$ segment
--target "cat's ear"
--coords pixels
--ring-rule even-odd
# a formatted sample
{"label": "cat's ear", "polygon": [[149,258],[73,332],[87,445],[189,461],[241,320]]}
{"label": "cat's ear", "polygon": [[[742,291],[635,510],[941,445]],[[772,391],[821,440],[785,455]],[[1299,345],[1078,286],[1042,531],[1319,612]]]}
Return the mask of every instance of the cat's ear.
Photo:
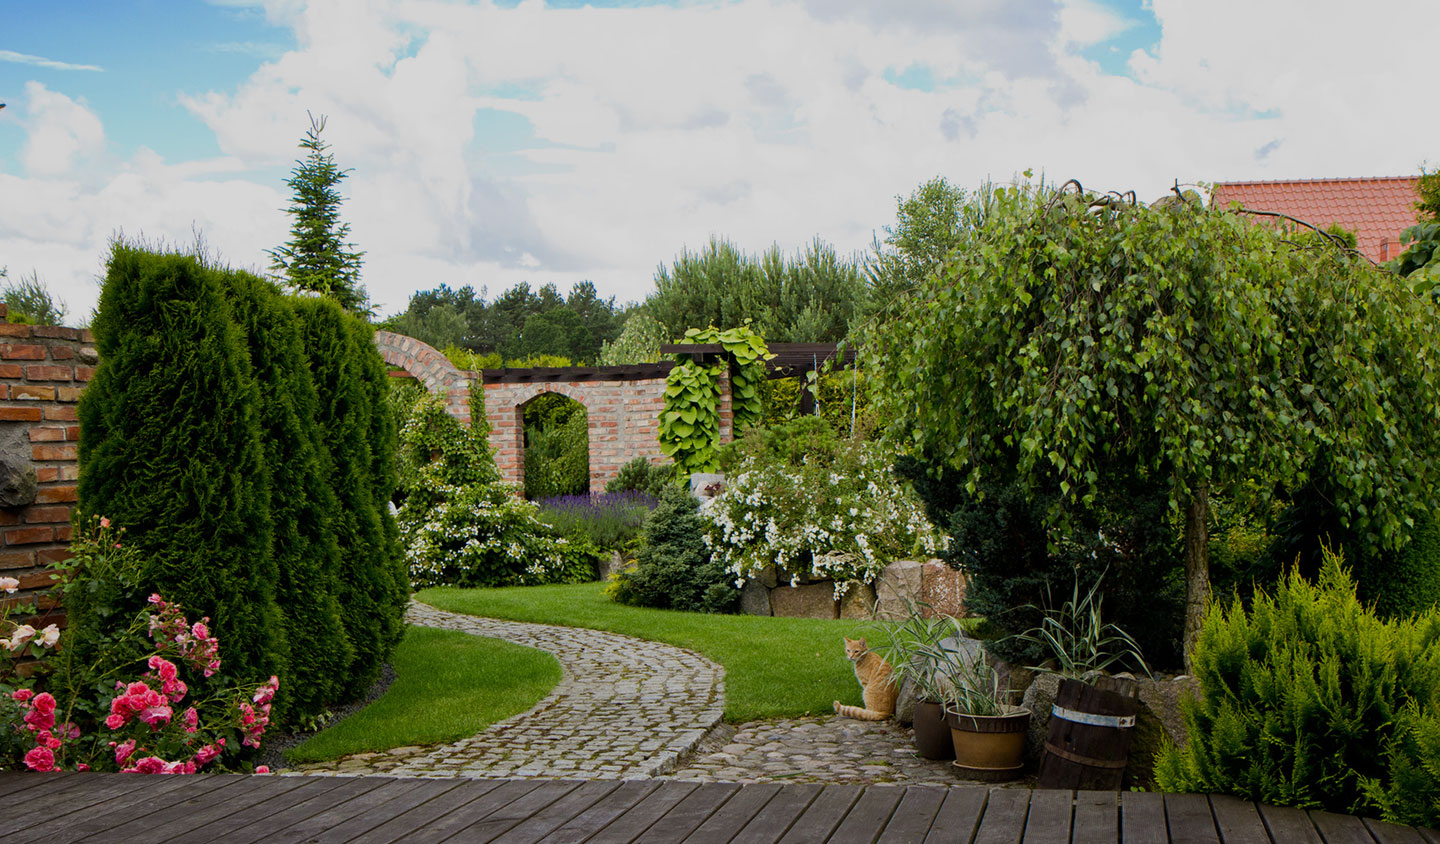
{"label": "cat's ear", "polygon": [[860,648],[865,649],[868,647],[867,644],[866,639],[863,637],[855,641]]}

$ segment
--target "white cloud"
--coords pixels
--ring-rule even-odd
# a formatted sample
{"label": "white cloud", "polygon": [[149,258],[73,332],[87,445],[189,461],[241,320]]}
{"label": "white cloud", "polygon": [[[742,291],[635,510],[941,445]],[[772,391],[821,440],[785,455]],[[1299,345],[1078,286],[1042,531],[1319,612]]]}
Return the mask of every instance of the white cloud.
{"label": "white cloud", "polygon": [[[1414,79],[1428,78],[1428,54],[1420,35],[1440,26],[1440,4],[1382,4],[1358,18],[1337,3],[1152,0],[1162,33],[1158,46],[1130,57],[1133,78],[1107,75],[1075,51],[1111,39],[1133,24],[1096,0],[869,2],[865,0],[746,0],[613,10],[549,8],[535,0],[510,8],[429,0],[272,0],[263,4],[267,20],[293,30],[297,47],[263,64],[240,85],[179,100],[215,134],[222,156],[169,163],[144,150],[105,160],[103,131],[82,104],[40,86],[27,89],[26,131],[56,142],[27,146],[27,177],[0,175],[0,257],[18,272],[33,266],[47,279],[91,277],[114,228],[188,241],[192,221],[232,263],[265,264],[264,250],[285,239],[287,192],[279,180],[256,182],[250,173],[289,169],[310,110],[330,117],[326,135],[340,166],[352,168],[343,214],[366,257],[365,284],[386,310],[400,309],[414,290],[469,283],[496,292],[518,281],[567,283],[589,278],[606,294],[637,300],[648,292],[656,265],[719,234],[749,250],[801,248],[818,234],[846,253],[863,249],[894,214],[894,198],[939,173],[966,187],[1029,168],[1098,188],[1136,189],[1144,200],[1159,196],[1175,181],[1412,173],[1440,135],[1440,117],[1416,105]],[[900,89],[885,77],[917,65],[928,69],[936,90]],[[492,111],[508,112],[534,135],[517,134]],[[34,206],[34,213],[17,210],[12,195]]]}
{"label": "white cloud", "polygon": [[103,71],[103,68],[94,65],[69,63],[7,50],[0,50],[0,62],[23,64],[54,70]]}

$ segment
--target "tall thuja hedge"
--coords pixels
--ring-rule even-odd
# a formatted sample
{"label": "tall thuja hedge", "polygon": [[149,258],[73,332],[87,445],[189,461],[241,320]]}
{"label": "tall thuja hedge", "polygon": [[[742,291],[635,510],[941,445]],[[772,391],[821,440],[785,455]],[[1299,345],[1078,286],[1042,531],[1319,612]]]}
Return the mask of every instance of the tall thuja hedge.
{"label": "tall thuja hedge", "polygon": [[335,494],[335,507],[331,515],[340,550],[337,591],[346,633],[356,653],[355,664],[343,680],[348,694],[355,694],[371,685],[403,629],[401,619],[409,582],[397,575],[399,568],[392,532],[384,517],[393,480],[393,444],[382,443],[377,450],[371,439],[393,428],[389,413],[374,385],[379,353],[373,347],[359,348],[368,332],[359,327],[359,321],[328,299],[305,298],[294,301],[319,402],[316,417],[324,447],[323,469]]}
{"label": "tall thuja hedge", "polygon": [[90,606],[84,589],[76,590],[70,610],[92,627],[96,616],[125,617],[140,609],[151,591],[183,604],[191,617],[209,616],[222,646],[223,675],[250,682],[286,671],[287,648],[274,588],[278,575],[272,552],[269,469],[264,458],[258,392],[243,337],[223,292],[220,276],[189,256],[151,253],[119,242],[113,247],[92,329],[101,362],[80,403],[79,420],[85,434],[80,443],[79,510],[82,516],[106,516],[123,527],[142,564],[133,592],[117,597],[118,605]]}
{"label": "tall thuja hedge", "polygon": [[290,671],[282,676],[281,689],[292,715],[312,716],[341,698],[343,677],[354,659],[336,593],[339,550],[332,523],[336,500],[320,457],[323,444],[316,416],[319,404],[294,308],[273,284],[245,273],[226,273],[226,288],[236,320],[248,342],[249,355],[259,390],[259,417],[266,463],[271,469],[272,554],[277,568],[276,599],[282,611],[285,635],[290,647]]}

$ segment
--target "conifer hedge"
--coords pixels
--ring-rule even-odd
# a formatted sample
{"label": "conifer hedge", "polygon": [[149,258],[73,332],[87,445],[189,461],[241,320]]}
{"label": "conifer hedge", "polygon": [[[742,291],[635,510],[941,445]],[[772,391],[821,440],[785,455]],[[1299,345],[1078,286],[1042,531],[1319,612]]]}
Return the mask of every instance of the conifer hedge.
{"label": "conifer hedge", "polygon": [[141,564],[119,599],[107,589],[70,589],[66,607],[97,640],[118,633],[153,591],[180,602],[195,616],[208,615],[222,644],[222,672],[243,682],[279,675],[288,715],[309,716],[369,688],[403,631],[402,618],[409,589],[388,502],[394,483],[395,423],[385,403],[386,373],[369,326],[327,300],[284,297],[273,284],[247,274],[210,267],[190,256],[153,253],[121,242],[113,249],[93,327],[100,364],[80,403],[79,523],[103,514],[122,527]]}

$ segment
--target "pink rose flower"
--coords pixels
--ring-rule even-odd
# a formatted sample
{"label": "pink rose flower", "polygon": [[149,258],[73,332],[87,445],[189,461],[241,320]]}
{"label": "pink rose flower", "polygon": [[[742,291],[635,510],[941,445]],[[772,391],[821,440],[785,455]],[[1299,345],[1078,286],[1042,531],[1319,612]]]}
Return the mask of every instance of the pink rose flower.
{"label": "pink rose flower", "polygon": [[13,593],[19,589],[19,580],[13,577],[5,577],[0,577],[0,589],[8,593]]}
{"label": "pink rose flower", "polygon": [[55,770],[53,750],[45,747],[36,747],[29,751],[24,758],[25,765],[36,772],[50,772]]}
{"label": "pink rose flower", "polygon": [[270,770],[268,766],[264,765],[260,765],[255,767],[254,774],[269,774]]}
{"label": "pink rose flower", "polygon": [[115,759],[117,766],[125,767],[135,750],[136,743],[133,739],[129,739],[118,745],[115,750]]}
{"label": "pink rose flower", "polygon": [[191,706],[183,714],[182,719],[186,733],[193,733],[197,731],[198,727],[198,713],[195,707]]}
{"label": "pink rose flower", "polygon": [[163,759],[153,756],[148,756],[137,761],[133,767],[124,769],[124,772],[129,772],[145,774],[158,774],[164,772],[166,765]]}
{"label": "pink rose flower", "polygon": [[137,717],[154,731],[158,731],[168,724],[172,717],[173,711],[169,705],[153,705],[144,707],[137,713]]}
{"label": "pink rose flower", "polygon": [[199,766],[203,766],[208,764],[216,758],[220,756],[223,751],[225,740],[222,738],[213,744],[208,744],[202,747],[195,753],[193,761]]}
{"label": "pink rose flower", "polygon": [[63,743],[48,730],[40,730],[36,736],[36,742],[37,746],[46,747],[53,750],[59,749]]}
{"label": "pink rose flower", "polygon": [[101,517],[99,524],[101,528],[109,528],[112,522],[106,517]]}
{"label": "pink rose flower", "polygon": [[21,703],[28,702],[35,695],[32,689],[18,689],[11,694],[12,700]]}
{"label": "pink rose flower", "polygon": [[58,641],[60,634],[58,626],[54,624],[49,624],[40,633],[38,641],[42,647],[50,648],[55,646]]}

